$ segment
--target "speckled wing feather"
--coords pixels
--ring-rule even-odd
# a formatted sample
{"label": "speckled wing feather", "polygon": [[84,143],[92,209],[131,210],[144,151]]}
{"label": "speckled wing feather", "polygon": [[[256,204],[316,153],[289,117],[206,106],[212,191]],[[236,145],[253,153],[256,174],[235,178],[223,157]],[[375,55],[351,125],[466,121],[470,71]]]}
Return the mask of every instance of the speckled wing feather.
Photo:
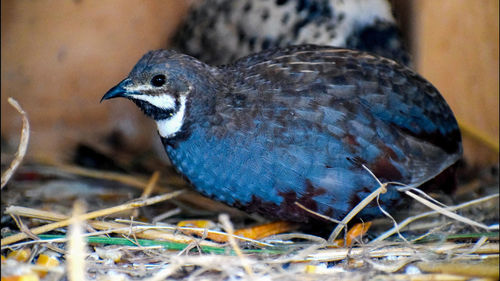
{"label": "speckled wing feather", "polygon": [[[237,74],[231,80],[234,93],[245,93],[251,104],[260,102],[262,106],[274,110],[281,99],[293,98],[306,99],[301,105],[308,106],[311,112],[316,111],[312,104],[320,104],[320,100],[326,101],[322,105],[335,107],[336,101],[348,101],[354,106],[361,106],[388,124],[395,125],[407,134],[430,142],[448,152],[460,152],[460,135],[456,121],[450,108],[437,90],[428,82],[412,70],[391,60],[367,53],[332,47],[309,45],[302,45],[286,48],[269,50],[240,59],[234,64],[226,67],[229,73]],[[349,105],[337,106],[344,107]]]}
{"label": "speckled wing feather", "polygon": [[[230,92],[219,95],[214,120],[210,126],[211,134],[230,141],[232,147],[236,147],[240,154],[229,160],[235,163],[250,163],[254,176],[234,189],[250,190],[260,198],[271,198],[272,194],[260,194],[256,185],[252,190],[253,182],[260,186],[273,185],[280,195],[314,201],[313,208],[322,212],[339,214],[353,206],[377,187],[376,182],[360,165],[365,164],[381,181],[396,181],[413,186],[417,186],[431,179],[458,160],[461,154],[460,135],[456,122],[449,108],[436,89],[408,68],[396,64],[392,61],[365,53],[327,47],[301,46],[277,51],[273,50],[245,58],[225,68],[225,72],[234,74],[225,78],[230,85]],[[399,195],[394,190],[381,199],[386,205],[394,204]],[[342,188],[361,190],[353,193],[342,195]],[[365,214],[374,213],[376,208],[366,208]],[[297,183],[303,183],[304,189],[296,188]],[[253,206],[247,202],[239,205]],[[339,206],[332,211],[330,206]]]}

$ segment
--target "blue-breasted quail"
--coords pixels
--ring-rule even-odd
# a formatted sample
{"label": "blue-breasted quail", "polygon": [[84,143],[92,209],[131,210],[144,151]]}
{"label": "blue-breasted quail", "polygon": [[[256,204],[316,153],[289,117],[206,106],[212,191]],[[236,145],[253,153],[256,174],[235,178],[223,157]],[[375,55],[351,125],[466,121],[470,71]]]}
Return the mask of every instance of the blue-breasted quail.
{"label": "blue-breasted quail", "polygon": [[[315,216],[296,206],[297,201],[311,210],[337,219],[341,218],[354,206],[379,186],[376,180],[363,166],[370,170],[382,182],[396,181],[413,187],[426,183],[454,164],[462,155],[461,135],[452,111],[436,88],[412,70],[392,60],[365,52],[322,46],[302,45],[283,48],[271,49],[245,57],[231,64],[219,67],[210,66],[190,56],[167,50],[152,51],[143,56],[126,78],[104,95],[103,100],[118,97],[130,99],[148,116],[156,121],[159,134],[171,161],[178,171],[200,192],[224,203],[273,218],[299,222],[308,222]],[[401,194],[392,186],[380,198],[381,206],[389,210],[401,202]],[[381,215],[376,204],[370,204],[360,214],[363,218]]]}

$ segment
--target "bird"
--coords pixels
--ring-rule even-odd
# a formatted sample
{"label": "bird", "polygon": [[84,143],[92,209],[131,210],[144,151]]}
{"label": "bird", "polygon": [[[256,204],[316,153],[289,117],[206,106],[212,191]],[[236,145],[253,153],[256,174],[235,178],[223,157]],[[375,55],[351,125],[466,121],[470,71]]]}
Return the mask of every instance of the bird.
{"label": "bird", "polygon": [[[335,219],[341,219],[355,206],[384,182],[397,182],[409,188],[417,187],[447,172],[462,156],[461,134],[452,111],[437,89],[413,70],[390,59],[362,51],[317,45],[298,45],[281,48],[273,48],[245,57],[223,66],[211,66],[193,57],[171,50],[157,50],[146,53],[133,68],[129,75],[106,93],[100,101],[120,97],[128,99],[135,103],[144,114],[155,121],[161,141],[172,164],[196,190],[204,195],[250,213],[257,213],[271,219],[310,224],[321,221],[313,212]],[[374,218],[382,215],[381,208],[389,212],[401,205],[402,196],[397,187],[391,185],[380,197],[380,207],[374,201],[367,206],[357,215],[362,218]]]}
{"label": "bird", "polygon": [[227,64],[243,56],[270,48],[304,44],[328,45],[366,51],[390,58],[408,66],[411,61],[389,0],[238,0],[205,0],[194,2],[182,23],[170,42],[170,47],[180,52],[194,56],[209,64]]}

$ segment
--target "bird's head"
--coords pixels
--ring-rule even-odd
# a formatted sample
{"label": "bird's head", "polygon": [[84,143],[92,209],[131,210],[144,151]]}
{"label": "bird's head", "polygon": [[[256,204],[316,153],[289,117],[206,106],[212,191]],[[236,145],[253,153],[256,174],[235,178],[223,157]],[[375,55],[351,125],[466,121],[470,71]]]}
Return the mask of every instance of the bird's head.
{"label": "bird's head", "polygon": [[210,88],[210,84],[217,83],[216,75],[217,70],[189,56],[166,50],[157,50],[146,53],[133,68],[128,77],[112,88],[102,97],[101,101],[122,96],[132,101],[149,117],[156,121],[160,135],[165,138],[171,138],[179,134],[183,127],[189,114],[199,114],[200,109],[193,111],[189,108],[192,104],[192,100],[196,99],[208,106],[210,105],[209,94],[194,98],[195,92],[203,92],[204,88]]}

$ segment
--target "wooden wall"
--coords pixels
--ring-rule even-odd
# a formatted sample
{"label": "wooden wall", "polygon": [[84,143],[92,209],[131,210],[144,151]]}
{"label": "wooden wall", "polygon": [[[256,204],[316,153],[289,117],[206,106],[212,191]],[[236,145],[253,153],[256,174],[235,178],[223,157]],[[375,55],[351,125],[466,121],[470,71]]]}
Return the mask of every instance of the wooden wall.
{"label": "wooden wall", "polygon": [[150,141],[155,132],[153,124],[138,111],[132,103],[122,100],[99,104],[100,99],[107,90],[126,76],[138,59],[148,50],[164,47],[188,7],[184,1],[144,0],[78,0],[72,1],[24,0],[1,0],[1,134],[7,141],[17,147],[21,125],[21,118],[6,101],[8,97],[15,97],[28,114],[32,128],[28,156],[56,157],[63,160],[70,157],[76,142],[81,141],[96,144],[102,143],[104,136],[110,133],[116,127],[138,148],[150,146]]}
{"label": "wooden wall", "polygon": [[[478,1],[464,0],[441,1],[429,0],[413,0],[412,7],[412,13],[414,18],[412,47],[418,71],[438,88],[452,108],[459,121],[463,124],[477,129],[498,144],[499,140],[499,0],[482,0]],[[467,159],[474,163],[485,163],[498,161],[498,154],[487,148],[483,143],[472,140],[464,131],[464,151]]]}

